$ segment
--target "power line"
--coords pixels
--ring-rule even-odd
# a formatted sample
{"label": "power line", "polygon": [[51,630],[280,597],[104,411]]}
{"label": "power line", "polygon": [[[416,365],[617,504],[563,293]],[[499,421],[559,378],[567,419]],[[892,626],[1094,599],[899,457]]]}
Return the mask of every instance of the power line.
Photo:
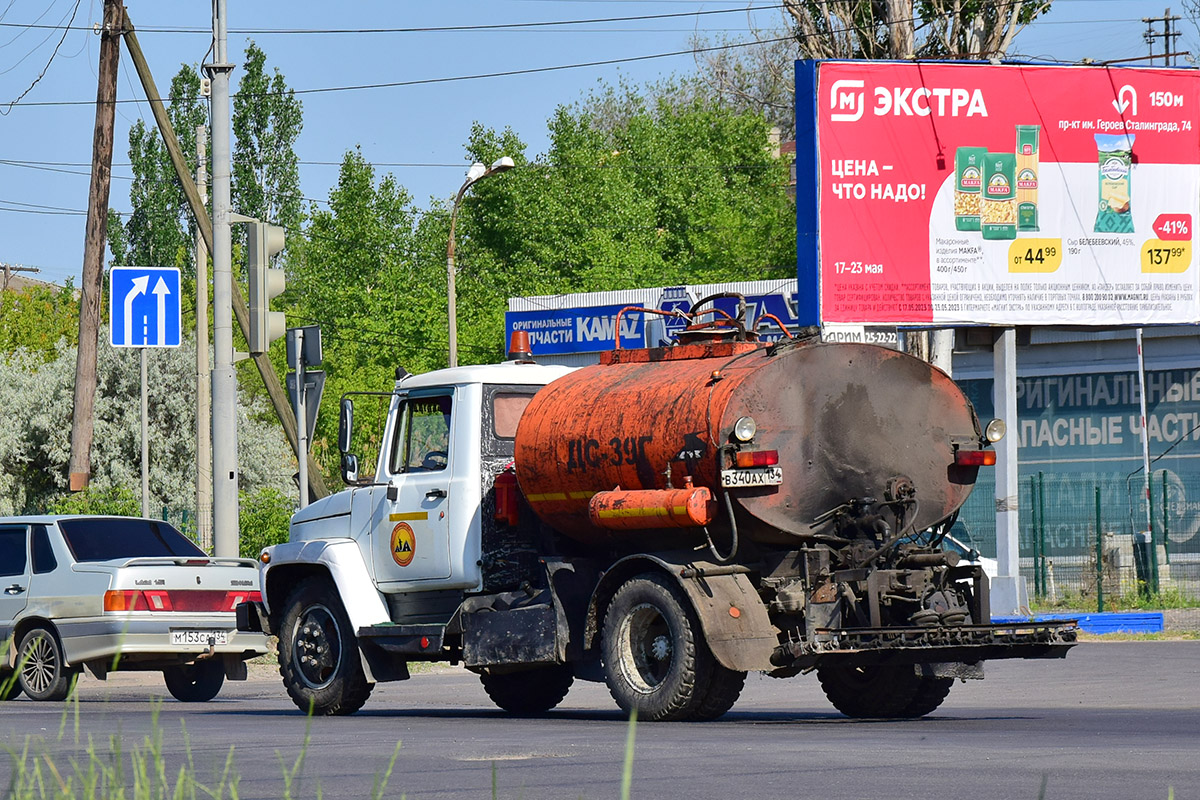
{"label": "power line", "polygon": [[[283,94],[309,95],[336,92],[429,85],[493,78],[511,77],[593,67],[608,66],[711,52],[797,41],[797,37],[790,35],[767,39],[756,39],[744,42],[729,42],[711,46],[674,51],[566,64],[463,75],[396,81],[288,90]],[[43,101],[15,104],[24,107],[91,105],[94,100],[72,101]],[[280,94],[276,92],[239,93],[234,97],[262,97]],[[1015,4],[1021,0],[997,3],[995,8]],[[809,34],[806,38],[827,35],[822,32]],[[837,33],[850,32],[850,27],[832,32]],[[132,100],[114,100],[117,103],[139,102]],[[920,17],[913,17],[903,21],[919,21]],[[1082,20],[1076,22],[1085,23],[1089,21]]]}
{"label": "power line", "polygon": [[[260,98],[284,94],[293,95],[309,95],[336,92],[429,85],[503,77],[511,77],[601,66],[607,66],[716,51],[795,41],[795,37],[788,36],[776,38],[724,44],[684,50],[558,65],[464,75],[376,83],[313,88],[309,89],[290,89],[285,92],[273,92],[236,93],[231,97]],[[10,104],[25,108],[92,105],[97,101],[91,100],[70,101],[42,101]],[[116,99],[113,103],[120,104],[142,102],[136,99]]]}
{"label": "power line", "polygon": [[[253,28],[229,29],[227,33],[241,35],[336,35],[414,33],[497,31],[547,28],[557,26],[585,25],[698,17],[752,11],[778,10],[784,8],[783,4],[777,3],[771,5],[657,14],[565,20],[464,25],[382,28]],[[140,27],[136,29],[140,33],[191,34],[211,36],[211,27],[178,26]],[[0,22],[0,27],[11,27],[59,30],[61,26]],[[90,27],[71,28],[69,22],[66,30],[82,30],[91,31]]]}
{"label": "power line", "polygon": [[64,28],[62,36],[56,45],[46,64],[38,75],[24,91],[13,101],[7,104],[7,110],[0,111],[0,115],[6,115],[11,112],[12,108],[20,102],[40,81],[45,75],[58,53],[70,29],[70,23],[74,20],[82,0],[76,0],[70,19],[66,28]]}

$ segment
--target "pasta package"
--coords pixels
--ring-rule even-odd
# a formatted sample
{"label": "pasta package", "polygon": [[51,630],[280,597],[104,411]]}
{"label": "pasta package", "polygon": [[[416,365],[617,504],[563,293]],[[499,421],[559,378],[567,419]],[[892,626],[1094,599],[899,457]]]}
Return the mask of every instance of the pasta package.
{"label": "pasta package", "polygon": [[977,231],[981,228],[980,217],[981,191],[983,183],[984,160],[987,152],[985,147],[958,147],[955,156],[956,179],[954,197],[955,224],[957,230],[964,231],[970,230]]}
{"label": "pasta package", "polygon": [[1017,203],[1014,190],[1016,165],[1016,155],[1012,153],[996,153],[988,152],[985,157],[984,168],[985,184],[983,188],[980,220],[983,239],[1015,239],[1017,228]]}
{"label": "pasta package", "polygon": [[1131,205],[1132,153],[1135,134],[1094,134],[1098,153],[1099,177],[1099,202],[1094,231],[1098,233],[1134,233]]}
{"label": "pasta package", "polygon": [[1040,125],[1017,125],[1016,175],[1017,227],[1018,231],[1039,231],[1037,207],[1039,158],[1039,139]]}

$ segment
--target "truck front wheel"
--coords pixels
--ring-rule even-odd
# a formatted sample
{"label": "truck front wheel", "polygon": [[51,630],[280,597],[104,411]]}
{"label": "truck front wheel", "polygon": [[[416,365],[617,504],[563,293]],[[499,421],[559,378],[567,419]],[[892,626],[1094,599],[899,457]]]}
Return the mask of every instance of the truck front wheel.
{"label": "truck front wheel", "polygon": [[322,716],[352,714],[365,703],[374,687],[365,678],[353,630],[337,593],[327,580],[311,576],[299,583],[289,596],[284,606],[279,632],[278,655],[281,675],[289,696],[302,711]]}
{"label": "truck front wheel", "polygon": [[729,670],[718,664],[704,640],[699,622],[683,592],[668,578],[650,572],[630,579],[614,595],[604,619],[602,640],[606,677],[610,692],[621,708],[627,712],[636,709],[639,719],[651,721],[712,719],[724,713],[736,700],[746,673]]}
{"label": "truck front wheel", "polygon": [[556,665],[513,672],[484,672],[480,674],[482,684],[488,695],[498,707],[515,714],[540,714],[557,706],[564,698],[573,682],[573,674],[569,665]]}

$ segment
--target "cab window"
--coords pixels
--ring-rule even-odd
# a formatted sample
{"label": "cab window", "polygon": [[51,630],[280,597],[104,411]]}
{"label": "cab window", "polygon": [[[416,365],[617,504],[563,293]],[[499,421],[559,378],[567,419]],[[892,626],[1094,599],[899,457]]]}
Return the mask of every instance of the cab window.
{"label": "cab window", "polygon": [[500,439],[515,439],[518,422],[534,396],[528,393],[498,392],[493,395],[493,434]]}
{"label": "cab window", "polygon": [[395,434],[391,449],[390,470],[392,474],[446,470],[448,463],[452,402],[450,395],[423,397],[410,397],[402,401]]}

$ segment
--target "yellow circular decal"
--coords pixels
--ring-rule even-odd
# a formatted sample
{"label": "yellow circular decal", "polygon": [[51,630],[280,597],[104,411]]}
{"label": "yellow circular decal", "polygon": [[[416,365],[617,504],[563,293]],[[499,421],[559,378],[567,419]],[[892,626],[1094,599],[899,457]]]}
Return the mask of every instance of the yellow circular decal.
{"label": "yellow circular decal", "polygon": [[412,528],[405,522],[400,522],[394,528],[391,537],[391,549],[392,557],[399,566],[403,567],[407,566],[412,562],[415,552],[415,534]]}

